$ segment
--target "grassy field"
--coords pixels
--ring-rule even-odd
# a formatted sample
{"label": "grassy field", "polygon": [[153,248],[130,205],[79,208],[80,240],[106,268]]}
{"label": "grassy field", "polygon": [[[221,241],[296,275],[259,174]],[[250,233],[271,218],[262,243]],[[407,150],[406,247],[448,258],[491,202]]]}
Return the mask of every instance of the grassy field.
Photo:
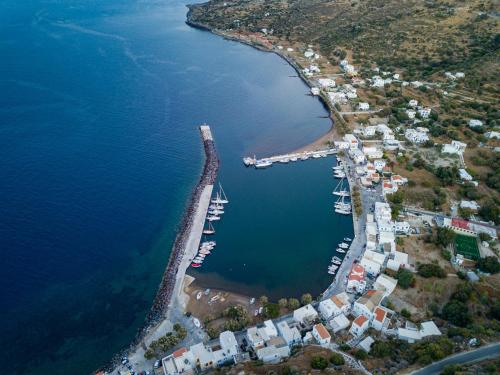
{"label": "grassy field", "polygon": [[479,251],[477,243],[477,238],[472,236],[460,235],[456,235],[455,240],[455,250],[457,254],[461,254],[466,258],[475,260],[479,259]]}

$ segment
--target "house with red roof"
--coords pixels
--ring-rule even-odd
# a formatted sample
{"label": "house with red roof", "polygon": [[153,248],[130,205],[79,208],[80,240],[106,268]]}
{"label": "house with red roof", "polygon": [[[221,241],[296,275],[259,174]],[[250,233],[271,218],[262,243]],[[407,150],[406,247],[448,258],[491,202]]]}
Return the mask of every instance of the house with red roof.
{"label": "house with red roof", "polygon": [[363,266],[358,263],[355,263],[352,268],[348,276],[348,280],[347,287],[348,290],[353,291],[360,293],[364,292],[366,285],[366,281],[365,270]]}
{"label": "house with red roof", "polygon": [[352,324],[349,332],[353,335],[357,337],[362,335],[369,327],[369,319],[365,316],[364,315],[360,315],[354,320]]}

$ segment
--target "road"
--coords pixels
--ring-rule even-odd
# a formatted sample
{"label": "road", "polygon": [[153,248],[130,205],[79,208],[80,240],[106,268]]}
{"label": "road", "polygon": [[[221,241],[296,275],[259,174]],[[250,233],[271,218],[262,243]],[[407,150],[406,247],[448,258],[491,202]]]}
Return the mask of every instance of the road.
{"label": "road", "polygon": [[441,373],[444,367],[451,364],[461,364],[465,363],[478,361],[486,359],[500,356],[500,341],[474,350],[457,354],[446,358],[438,362],[432,364],[419,370],[414,371],[409,375],[432,375]]}

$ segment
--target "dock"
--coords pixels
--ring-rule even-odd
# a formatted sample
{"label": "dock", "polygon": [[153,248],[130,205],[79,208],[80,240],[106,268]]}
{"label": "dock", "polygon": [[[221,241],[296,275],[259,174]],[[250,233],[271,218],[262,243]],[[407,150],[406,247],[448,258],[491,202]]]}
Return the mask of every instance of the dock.
{"label": "dock", "polygon": [[325,157],[336,154],[339,151],[335,148],[331,148],[327,149],[314,151],[308,151],[286,154],[273,156],[265,158],[259,159],[255,157],[244,157],[243,160],[244,165],[248,167],[253,166],[258,169],[268,167],[275,163],[280,163],[285,164],[290,162],[303,161],[310,159],[316,159]]}

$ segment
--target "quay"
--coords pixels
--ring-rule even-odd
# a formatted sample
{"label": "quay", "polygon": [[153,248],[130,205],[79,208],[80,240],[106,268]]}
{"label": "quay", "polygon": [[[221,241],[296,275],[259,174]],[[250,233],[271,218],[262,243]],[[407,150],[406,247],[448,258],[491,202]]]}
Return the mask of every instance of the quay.
{"label": "quay", "polygon": [[321,150],[315,151],[308,151],[279,155],[258,159],[254,156],[255,157],[244,157],[243,162],[245,166],[253,166],[258,169],[259,168],[264,168],[270,166],[274,163],[286,163],[298,161],[302,161],[307,160],[311,158],[315,159],[328,156],[333,155],[337,153],[337,149],[333,148]]}

